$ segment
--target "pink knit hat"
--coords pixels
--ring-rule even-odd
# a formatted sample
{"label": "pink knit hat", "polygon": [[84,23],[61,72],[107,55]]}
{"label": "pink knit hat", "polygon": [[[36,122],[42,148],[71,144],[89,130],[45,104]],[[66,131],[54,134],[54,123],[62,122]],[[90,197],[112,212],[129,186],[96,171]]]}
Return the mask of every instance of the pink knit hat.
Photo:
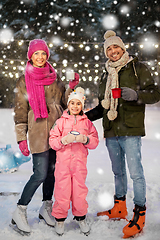
{"label": "pink knit hat", "polygon": [[50,52],[49,54],[49,49],[45,41],[41,39],[35,39],[31,41],[30,42],[29,44],[27,56],[30,61],[31,58],[33,53],[39,50],[41,50],[45,51],[47,55],[47,59],[49,58]]}

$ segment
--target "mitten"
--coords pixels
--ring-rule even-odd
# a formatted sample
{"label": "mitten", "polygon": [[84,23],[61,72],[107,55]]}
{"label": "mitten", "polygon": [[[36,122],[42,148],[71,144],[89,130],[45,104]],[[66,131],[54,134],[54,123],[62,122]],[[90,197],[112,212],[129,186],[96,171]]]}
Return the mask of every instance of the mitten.
{"label": "mitten", "polygon": [[88,140],[86,135],[84,135],[80,134],[76,136],[76,142],[79,142],[85,144],[87,141]]}
{"label": "mitten", "polygon": [[22,140],[24,141],[20,141],[19,144],[19,148],[20,150],[24,156],[29,156],[30,152],[28,149],[27,140]]}
{"label": "mitten", "polygon": [[138,97],[137,92],[134,90],[130,88],[126,87],[121,87],[122,91],[121,96],[122,94],[122,99],[126,100],[127,101],[137,101]]}
{"label": "mitten", "polygon": [[68,134],[61,139],[62,144],[65,145],[66,145],[75,141],[75,135],[68,133],[70,134]]}
{"label": "mitten", "polygon": [[69,87],[72,89],[76,88],[75,87],[79,82],[79,74],[77,73],[75,73],[75,78],[74,79],[69,81]]}

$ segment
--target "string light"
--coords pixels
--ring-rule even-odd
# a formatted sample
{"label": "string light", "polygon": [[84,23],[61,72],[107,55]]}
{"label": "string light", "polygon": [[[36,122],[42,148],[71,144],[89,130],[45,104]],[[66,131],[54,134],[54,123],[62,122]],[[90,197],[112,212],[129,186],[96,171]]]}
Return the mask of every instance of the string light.
{"label": "string light", "polygon": [[[67,67],[78,68],[77,71],[81,74],[87,74],[87,77],[80,79],[83,81],[87,81],[87,78],[89,81],[94,81],[96,84],[99,78],[98,74],[102,74],[105,70],[104,62],[99,62],[100,60],[100,55],[95,55],[93,60],[98,61],[98,64],[93,61],[94,62],[90,63],[85,62],[85,54],[82,56],[83,62],[74,63],[70,63],[67,59],[65,59],[61,62],[54,62],[50,61],[52,65],[56,68],[56,71],[60,71],[63,75],[65,72]],[[3,68],[1,72],[5,77],[16,78],[14,77],[19,78],[20,72],[24,71],[27,60],[11,59],[7,58],[5,51],[2,56],[2,59],[0,59],[0,64]],[[71,52],[74,51],[74,45],[77,45],[82,51],[86,51],[87,52],[91,50],[92,46],[96,49],[104,47],[103,46],[103,42],[69,42],[62,43],[57,37],[56,41],[55,41],[48,43],[48,45],[50,49],[55,48],[65,49]],[[159,70],[160,63],[160,62],[159,62],[155,60],[155,61],[152,65],[150,61],[146,62],[151,69],[155,76],[159,76],[159,71],[157,71],[157,66]],[[134,42],[125,44],[126,48],[128,49],[136,45],[137,46],[145,51],[147,48],[147,44],[145,47],[145,43],[148,41],[145,39],[144,43],[140,43]],[[11,47],[12,42],[17,43],[17,44],[20,48],[25,44],[29,44],[30,40],[15,40],[11,39],[13,40],[7,45],[9,46],[4,45],[6,49],[10,49]],[[152,43],[152,47],[153,47],[157,50],[160,46],[158,43]],[[65,76],[61,76],[62,80],[65,80]],[[92,76],[88,76],[93,74],[95,77],[93,80]],[[0,43],[4,43],[4,41],[0,41]],[[10,72],[13,71],[15,72]]]}

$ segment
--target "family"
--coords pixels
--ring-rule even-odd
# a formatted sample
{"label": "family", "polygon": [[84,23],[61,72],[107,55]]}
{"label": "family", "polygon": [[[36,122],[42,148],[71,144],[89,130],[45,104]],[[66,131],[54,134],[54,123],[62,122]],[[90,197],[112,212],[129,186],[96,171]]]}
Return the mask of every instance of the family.
{"label": "family", "polygon": [[[111,219],[127,219],[127,209],[126,204],[127,198],[127,185],[126,162],[133,185],[133,217],[122,230],[124,235],[123,238],[128,238],[142,231],[145,224],[146,206],[146,185],[141,158],[141,137],[145,136],[145,128],[144,124],[145,110],[145,105],[155,103],[160,100],[160,91],[155,84],[150,72],[147,67],[134,56],[130,56],[126,49],[125,45],[121,38],[112,30],[108,30],[104,35],[104,53],[107,59],[105,66],[105,72],[103,73],[99,82],[98,101],[98,105],[89,111],[84,112],[85,99],[85,93],[84,89],[78,86],[79,82],[79,74],[75,72],[74,79],[70,79],[68,89],[66,89],[64,84],[57,72],[48,61],[50,54],[49,49],[45,41],[41,39],[35,39],[30,41],[27,54],[28,61],[26,65],[25,72],[19,79],[16,86],[14,116],[15,127],[17,142],[22,153],[26,156],[32,153],[33,173],[26,184],[18,201],[17,206],[12,216],[12,224],[16,226],[19,230],[27,234],[31,234],[31,228],[27,220],[27,207],[38,187],[42,184],[43,195],[42,200],[42,205],[39,211],[39,218],[44,220],[49,226],[54,227],[57,235],[63,235],[65,228],[64,222],[67,217],[71,202],[73,216],[79,226],[82,233],[88,235],[91,230],[91,226],[87,223],[86,219],[88,204],[86,200],[88,189],[85,183],[87,175],[87,163],[88,149],[94,149],[98,146],[99,142],[98,134],[93,122],[98,119],[102,118],[105,142],[110,157],[115,183],[114,205],[112,209],[97,213],[97,216],[107,215]],[[120,98],[114,98],[111,90],[115,88],[121,88],[121,93]],[[54,191],[54,204],[52,199]]]}

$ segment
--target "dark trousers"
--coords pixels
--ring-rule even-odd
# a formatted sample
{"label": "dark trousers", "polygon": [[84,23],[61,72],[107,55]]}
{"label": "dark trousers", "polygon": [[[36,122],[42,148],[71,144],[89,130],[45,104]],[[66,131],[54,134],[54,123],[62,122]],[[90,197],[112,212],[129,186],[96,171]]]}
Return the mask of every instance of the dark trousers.
{"label": "dark trousers", "polygon": [[40,153],[34,154],[32,155],[33,161],[33,174],[30,178],[28,182],[26,184],[23,190],[21,197],[18,202],[18,205],[28,205],[32,198],[38,187],[43,183],[43,188],[42,186],[43,192],[43,201],[50,200],[52,199],[54,187],[55,178],[54,177],[55,164],[56,160],[56,151],[52,149],[49,149],[48,151]]}

